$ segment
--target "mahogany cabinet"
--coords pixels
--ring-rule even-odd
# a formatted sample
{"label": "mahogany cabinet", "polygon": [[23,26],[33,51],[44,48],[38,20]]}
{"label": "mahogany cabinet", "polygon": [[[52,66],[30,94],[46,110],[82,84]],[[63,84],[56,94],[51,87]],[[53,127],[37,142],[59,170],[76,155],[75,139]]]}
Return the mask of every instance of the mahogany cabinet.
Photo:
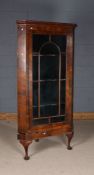
{"label": "mahogany cabinet", "polygon": [[65,134],[68,139],[68,143],[67,147],[70,151],[71,148],[70,144],[73,134],[73,69],[74,35],[74,31],[76,24],[59,23],[51,22],[46,22],[32,21],[17,21],[18,44],[17,53],[17,58],[18,62],[17,66],[18,84],[18,138],[20,142],[24,147],[25,151],[25,159],[27,160],[29,159],[28,152],[28,148],[29,144],[31,144],[33,140],[37,141],[41,138],[52,136]]}

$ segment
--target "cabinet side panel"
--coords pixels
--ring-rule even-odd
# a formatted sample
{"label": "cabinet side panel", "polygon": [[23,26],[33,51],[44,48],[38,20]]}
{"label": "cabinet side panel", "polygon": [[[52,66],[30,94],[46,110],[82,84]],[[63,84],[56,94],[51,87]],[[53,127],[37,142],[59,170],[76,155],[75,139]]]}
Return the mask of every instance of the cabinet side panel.
{"label": "cabinet side panel", "polygon": [[24,25],[22,26],[18,25],[17,27],[18,35],[18,40],[17,57],[17,69],[18,85],[18,132],[22,133],[26,131],[28,128],[28,117],[29,119],[28,110],[28,85],[27,68],[26,51],[26,26]]}
{"label": "cabinet side panel", "polygon": [[28,82],[28,116],[29,114],[28,122],[29,130],[32,126],[32,116],[33,110],[32,112],[33,100],[33,84],[32,86],[33,82],[32,84],[33,79],[32,76],[33,78],[33,73],[32,58],[33,58],[32,53],[32,30],[28,29],[27,28],[26,37],[27,35],[26,40],[26,50],[27,64],[27,74],[28,78],[27,76]]}
{"label": "cabinet side panel", "polygon": [[74,48],[73,43],[74,38],[73,35],[73,31],[71,34],[70,32],[67,36],[67,43],[66,58],[66,63],[67,61],[66,66],[66,117],[70,124],[71,123],[72,125],[73,115],[73,61],[74,63],[73,58],[73,46]]}

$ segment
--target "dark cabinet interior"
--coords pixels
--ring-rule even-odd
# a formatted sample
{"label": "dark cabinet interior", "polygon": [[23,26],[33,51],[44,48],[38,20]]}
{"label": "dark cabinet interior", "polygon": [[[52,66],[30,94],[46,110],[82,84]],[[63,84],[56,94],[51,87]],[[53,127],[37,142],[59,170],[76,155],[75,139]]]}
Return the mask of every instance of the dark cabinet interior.
{"label": "dark cabinet interior", "polygon": [[70,142],[73,135],[73,59],[74,37],[74,30],[76,26],[75,24],[56,23],[46,22],[24,21],[17,21],[18,43],[18,48],[17,52],[18,64],[17,69],[18,67],[18,138],[25,149],[25,160],[29,159],[28,152],[28,147],[30,143],[34,140],[38,141],[41,138],[50,136],[55,135],[66,134],[68,138],[68,144],[67,148],[71,150]]}

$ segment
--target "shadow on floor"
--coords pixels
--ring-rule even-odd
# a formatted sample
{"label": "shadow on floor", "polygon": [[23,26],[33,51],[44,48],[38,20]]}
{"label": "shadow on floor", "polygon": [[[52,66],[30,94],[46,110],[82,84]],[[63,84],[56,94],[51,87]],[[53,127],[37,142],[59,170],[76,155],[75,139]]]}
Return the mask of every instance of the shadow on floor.
{"label": "shadow on floor", "polygon": [[31,155],[34,155],[38,153],[43,152],[45,150],[46,150],[57,147],[61,147],[62,144],[62,148],[65,144],[62,140],[61,141],[59,137],[50,137],[48,138],[40,139],[39,142],[35,142],[35,144],[33,140],[33,144],[31,144],[30,148],[32,151],[32,145],[34,148],[34,153]]}
{"label": "shadow on floor", "polygon": [[[89,141],[93,137],[94,139],[94,122],[93,120],[91,121],[75,121],[74,124],[74,136],[71,142],[71,145],[74,147],[80,146],[79,145]],[[23,148],[22,148],[17,140],[17,127],[15,123],[3,121],[4,122],[0,121],[0,142],[2,142],[7,145],[11,147],[10,148],[15,150],[21,154],[23,155]],[[60,146],[61,148],[61,145],[65,147],[66,150],[66,148],[67,138],[62,135],[63,136],[55,137],[51,137],[43,139],[42,139],[37,143],[33,141],[33,144],[31,144],[29,149],[33,151],[31,152],[35,155],[37,153],[51,148]]]}
{"label": "shadow on floor", "polygon": [[94,138],[94,120],[83,120],[79,121],[75,121],[74,124],[74,134],[73,143],[73,147],[79,146],[79,145],[89,141],[90,139]]}

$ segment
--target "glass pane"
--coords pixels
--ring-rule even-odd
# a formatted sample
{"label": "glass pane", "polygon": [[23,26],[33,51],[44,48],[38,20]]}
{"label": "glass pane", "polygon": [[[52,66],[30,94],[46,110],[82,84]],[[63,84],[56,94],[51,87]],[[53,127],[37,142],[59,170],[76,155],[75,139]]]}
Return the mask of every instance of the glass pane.
{"label": "glass pane", "polygon": [[65,52],[66,50],[66,36],[62,35],[64,36],[58,35],[52,35],[52,38],[51,36],[52,41],[56,43],[60,48],[61,52]]}
{"label": "glass pane", "polygon": [[38,119],[33,119],[33,125],[48,124],[49,123],[49,119],[47,118],[40,118]]}
{"label": "glass pane", "polygon": [[61,115],[63,116],[58,116],[50,118],[45,118],[33,119],[33,125],[39,125],[52,123],[63,122],[65,120],[65,116]]}
{"label": "glass pane", "polygon": [[40,62],[40,78],[41,80],[54,79],[58,79],[59,77],[59,61],[58,56],[44,56],[42,57],[41,55]]}
{"label": "glass pane", "polygon": [[33,106],[38,106],[38,83],[33,83]]}
{"label": "glass pane", "polygon": [[65,79],[66,77],[66,56],[63,54],[61,54],[61,79]]}
{"label": "glass pane", "polygon": [[56,82],[51,82],[47,81],[49,82],[41,82],[40,85],[40,104],[43,105],[58,104],[58,83]]}
{"label": "glass pane", "polygon": [[60,98],[61,103],[60,108],[61,108],[60,112],[61,116],[63,114],[65,114],[65,81],[61,81],[61,97],[60,95],[61,100]]}
{"label": "glass pane", "polygon": [[65,116],[59,116],[51,118],[51,123],[61,122],[65,120]]}
{"label": "glass pane", "polygon": [[45,105],[47,106],[40,107],[40,113],[41,117],[50,116],[54,116],[58,115],[58,106],[56,105]]}
{"label": "glass pane", "polygon": [[38,56],[33,56],[33,80],[38,80]]}
{"label": "glass pane", "polygon": [[60,115],[65,115],[65,104],[61,104],[60,109],[61,107]]}
{"label": "glass pane", "polygon": [[50,54],[54,55],[52,54],[57,55],[59,54],[59,51],[57,46],[54,42],[53,44],[50,40],[50,42],[48,42],[43,45],[42,46],[40,52],[40,54],[45,55],[52,55]]}
{"label": "glass pane", "polygon": [[33,34],[33,52],[39,52],[40,48],[43,44],[49,40],[49,36],[47,35],[45,35]]}
{"label": "glass pane", "polygon": [[33,116],[34,118],[38,118],[38,107],[33,107]]}

